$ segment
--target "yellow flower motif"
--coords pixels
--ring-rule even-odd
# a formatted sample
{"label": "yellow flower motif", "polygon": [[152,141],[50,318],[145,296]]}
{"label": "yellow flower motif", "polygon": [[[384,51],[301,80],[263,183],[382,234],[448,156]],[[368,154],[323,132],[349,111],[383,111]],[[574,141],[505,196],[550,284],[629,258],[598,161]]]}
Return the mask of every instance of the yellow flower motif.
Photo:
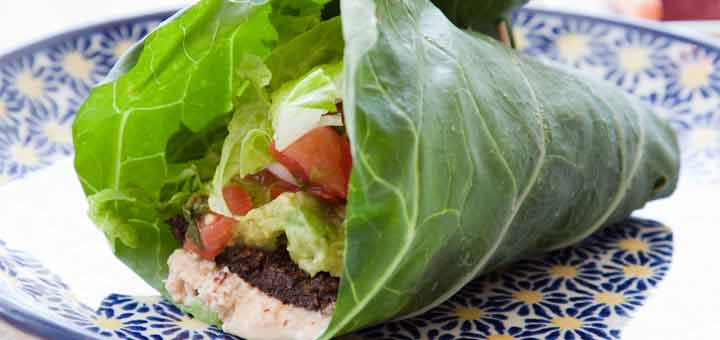
{"label": "yellow flower motif", "polygon": [[111,318],[107,318],[103,316],[98,316],[94,321],[95,324],[100,328],[104,330],[110,331],[114,331],[122,328],[123,326],[123,322],[117,319]]}
{"label": "yellow flower motif", "polygon": [[623,250],[630,252],[645,252],[649,250],[649,245],[644,241],[639,239],[633,238],[629,238],[627,239],[623,239],[618,242],[618,247]]}
{"label": "yellow flower motif", "polygon": [[498,335],[491,335],[484,339],[485,340],[518,340],[514,337],[509,335],[500,334],[496,334]]}
{"label": "yellow flower motif", "polygon": [[710,81],[710,76],[715,68],[709,60],[701,60],[694,63],[686,65],[683,68],[680,75],[680,81],[684,87],[692,90],[707,86]]}
{"label": "yellow flower motif", "polygon": [[61,125],[56,122],[50,122],[45,125],[43,129],[44,133],[50,141],[57,143],[71,143],[72,141],[71,132],[69,127]]}
{"label": "yellow flower motif", "polygon": [[89,79],[93,68],[93,66],[83,55],[78,52],[71,52],[66,55],[63,60],[62,64],[65,71],[70,75],[75,78],[84,79]]}
{"label": "yellow flower motif", "polygon": [[558,37],[555,42],[558,48],[559,53],[566,59],[570,61],[574,61],[588,54],[589,50],[588,43],[588,37],[586,36],[574,33],[568,33]]}
{"label": "yellow flower motif", "polygon": [[33,76],[29,70],[18,75],[15,80],[15,84],[22,94],[27,97],[34,98],[40,98],[43,94],[43,81]]}
{"label": "yellow flower motif", "polygon": [[627,265],[623,267],[624,276],[628,277],[641,278],[646,278],[652,276],[654,272],[652,268],[646,265]]}
{"label": "yellow flower motif", "polygon": [[650,62],[649,53],[648,49],[641,47],[627,47],[620,50],[618,54],[620,66],[625,72],[632,73],[637,73],[645,69],[650,66]]}
{"label": "yellow flower motif", "polygon": [[208,328],[208,325],[196,319],[191,318],[186,316],[185,315],[182,319],[176,322],[176,325],[182,329],[186,330],[195,331],[199,331]]}
{"label": "yellow flower motif", "polygon": [[555,266],[550,267],[549,272],[552,276],[566,278],[573,278],[577,276],[577,269],[575,266],[563,265],[555,265]]}
{"label": "yellow flower motif", "polygon": [[596,303],[598,303],[612,306],[617,305],[623,304],[625,301],[625,297],[623,294],[611,292],[603,292],[596,294],[594,299]]}
{"label": "yellow flower motif", "polygon": [[459,319],[467,321],[472,320],[477,320],[481,319],[484,313],[481,309],[473,307],[458,307],[455,311],[456,314]]}
{"label": "yellow flower motif", "polygon": [[12,160],[22,165],[27,165],[29,166],[37,164],[39,160],[35,151],[32,147],[16,144],[11,147],[10,152],[12,156]]}
{"label": "yellow flower motif", "polygon": [[527,304],[534,304],[542,301],[543,297],[542,293],[536,291],[528,290],[520,290],[522,291],[517,291],[513,293],[513,299],[523,302]]}
{"label": "yellow flower motif", "polygon": [[568,316],[562,317],[555,317],[551,322],[552,325],[560,329],[565,330],[576,330],[582,328],[582,320],[577,318]]}
{"label": "yellow flower motif", "polygon": [[124,40],[117,42],[113,50],[115,57],[119,57],[121,56],[130,48],[135,44],[135,42],[130,40]]}

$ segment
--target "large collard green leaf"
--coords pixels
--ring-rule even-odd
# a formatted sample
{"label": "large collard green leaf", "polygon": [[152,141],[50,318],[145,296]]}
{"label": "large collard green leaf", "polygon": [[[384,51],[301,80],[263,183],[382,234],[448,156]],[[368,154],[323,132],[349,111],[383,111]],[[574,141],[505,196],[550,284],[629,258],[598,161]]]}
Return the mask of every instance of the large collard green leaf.
{"label": "large collard green leaf", "polygon": [[340,292],[333,319],[323,339],[396,317],[419,313],[445,300],[478,274],[518,258],[574,243],[604,224],[618,220],[652,199],[668,196],[674,189],[678,173],[677,144],[671,129],[644,106],[610,85],[549,67],[524,57],[487,37],[459,30],[429,0],[367,0],[342,2],[345,43],[345,114],[354,160],[347,210],[347,241]]}

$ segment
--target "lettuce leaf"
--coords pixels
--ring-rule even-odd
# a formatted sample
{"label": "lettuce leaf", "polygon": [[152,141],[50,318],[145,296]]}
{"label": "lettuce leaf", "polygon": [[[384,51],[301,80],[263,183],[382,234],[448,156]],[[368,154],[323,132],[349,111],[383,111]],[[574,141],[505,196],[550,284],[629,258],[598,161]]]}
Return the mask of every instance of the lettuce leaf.
{"label": "lettuce leaf", "polygon": [[283,150],[312,129],[325,125],[322,121],[322,116],[329,112],[336,112],[336,100],[342,97],[341,89],[336,86],[342,80],[342,63],[329,64],[317,67],[301,78],[286,84],[273,93],[272,107],[270,111],[274,132],[275,147],[279,150]]}
{"label": "lettuce leaf", "polygon": [[321,16],[323,8],[323,4],[327,2],[322,0],[318,1],[312,0],[277,0],[272,2],[273,10],[270,17],[273,25],[277,31],[279,36],[278,43],[282,44],[315,27],[321,23]]}
{"label": "lettuce leaf", "polygon": [[334,63],[343,58],[344,40],[343,40],[340,17],[336,17],[322,22],[317,26],[287,43],[279,46],[267,57],[266,64],[273,74],[271,87],[274,91],[286,83],[298,78],[320,65]]}

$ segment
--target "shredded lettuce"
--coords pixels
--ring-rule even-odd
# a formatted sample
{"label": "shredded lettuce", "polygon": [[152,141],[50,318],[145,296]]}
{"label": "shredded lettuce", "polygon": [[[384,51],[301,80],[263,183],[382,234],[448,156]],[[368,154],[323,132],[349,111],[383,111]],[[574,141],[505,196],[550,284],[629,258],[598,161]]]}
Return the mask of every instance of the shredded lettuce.
{"label": "shredded lettuce", "polygon": [[341,89],[335,85],[341,82],[342,74],[342,63],[336,63],[317,67],[301,78],[285,85],[273,93],[273,103],[270,113],[273,122],[275,146],[278,150],[283,150],[312,129],[328,124],[322,118],[327,112],[336,112],[336,100],[342,96]]}
{"label": "shredded lettuce", "polygon": [[282,44],[292,39],[306,31],[318,25],[321,21],[321,15],[324,1],[302,0],[277,0],[272,3],[273,11],[270,17],[272,24],[278,32],[279,38],[279,43]]}

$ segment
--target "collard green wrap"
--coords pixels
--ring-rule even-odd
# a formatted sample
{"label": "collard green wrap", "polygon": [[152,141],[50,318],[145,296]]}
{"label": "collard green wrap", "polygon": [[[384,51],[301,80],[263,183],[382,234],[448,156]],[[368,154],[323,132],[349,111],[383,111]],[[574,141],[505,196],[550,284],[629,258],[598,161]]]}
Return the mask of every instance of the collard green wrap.
{"label": "collard green wrap", "polygon": [[[178,246],[164,221],[212,177],[231,112],[268,107],[261,89],[277,87],[276,79],[290,80],[319,64],[344,59],[344,115],[354,160],[347,205],[346,237],[341,284],[335,312],[324,339],[390,319],[420,313],[445,300],[477,275],[520,258],[575,243],[605,224],[619,220],[647,202],[673,192],[678,174],[678,151],[674,133],[645,106],[607,84],[541,64],[473,30],[466,14],[476,12],[481,18],[486,1],[463,1],[463,11],[452,11],[449,2],[437,1],[446,14],[428,0],[341,0],[344,56],[339,32],[330,32],[323,0],[249,1],[203,0],[172,18],[136,47],[117,66],[107,81],[95,88],[79,112],[73,129],[76,169],[91,206],[91,217],[107,236],[117,256],[154,287],[163,292],[169,253]],[[267,71],[280,78],[267,79]]]}

